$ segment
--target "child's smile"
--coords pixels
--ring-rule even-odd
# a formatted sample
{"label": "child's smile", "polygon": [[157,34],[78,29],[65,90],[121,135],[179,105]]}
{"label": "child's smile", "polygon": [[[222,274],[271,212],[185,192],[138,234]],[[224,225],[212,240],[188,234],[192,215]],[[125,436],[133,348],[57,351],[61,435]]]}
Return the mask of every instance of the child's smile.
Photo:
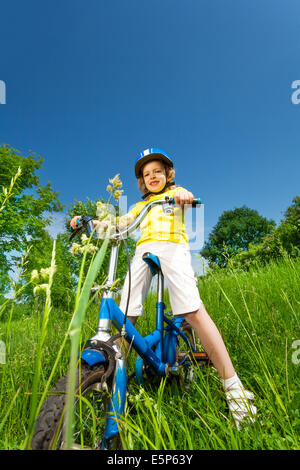
{"label": "child's smile", "polygon": [[151,186],[155,186],[160,183],[158,180],[154,180],[156,181],[149,182],[150,187]]}

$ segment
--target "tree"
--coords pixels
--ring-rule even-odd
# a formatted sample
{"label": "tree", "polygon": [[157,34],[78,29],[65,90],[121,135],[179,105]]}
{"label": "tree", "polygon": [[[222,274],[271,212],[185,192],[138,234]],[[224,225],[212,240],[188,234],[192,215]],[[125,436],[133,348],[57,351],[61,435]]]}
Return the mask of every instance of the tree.
{"label": "tree", "polygon": [[291,205],[288,207],[280,224],[264,237],[260,243],[255,245],[251,244],[250,243],[247,251],[242,251],[232,258],[231,263],[232,266],[244,269],[248,269],[253,263],[258,263],[265,264],[273,260],[278,259],[285,255],[291,257],[295,257],[299,256],[300,250],[300,197],[296,196],[293,200]]}
{"label": "tree", "polygon": [[250,243],[254,245],[258,244],[262,238],[273,230],[275,226],[275,222],[262,217],[257,211],[244,206],[240,208],[236,208],[232,210],[225,211],[219,218],[217,222],[204,245],[201,254],[208,261],[210,266],[216,264],[221,267],[227,266],[228,259],[243,250],[247,250]]}
{"label": "tree", "polygon": [[[16,150],[6,145],[0,147],[0,188],[3,188],[0,200],[0,205],[2,209],[0,213],[0,290],[1,294],[8,290],[9,282],[8,272],[13,266],[13,260],[10,253],[23,253],[26,248],[29,239],[37,239],[51,220],[51,213],[62,210],[62,206],[58,199],[58,193],[53,190],[49,181],[45,186],[41,185],[38,173],[44,159],[31,153],[28,157],[24,157]],[[18,172],[20,168],[20,174],[14,183],[8,198],[5,194],[10,187],[12,179]]]}
{"label": "tree", "polygon": [[[58,309],[69,310],[70,305],[72,308],[75,295],[76,280],[74,276],[74,259],[69,251],[69,243],[67,234],[58,234],[56,241],[55,261],[56,265],[56,271],[54,275],[51,291],[51,304]],[[47,282],[47,275],[43,280],[43,271],[50,267],[54,240],[50,235],[47,230],[43,230],[38,238],[30,240],[30,249],[26,258],[26,267],[24,275],[25,281],[29,281],[34,270],[38,272],[39,276],[39,280],[38,284]],[[24,289],[22,297],[24,301],[32,303],[34,299],[33,292],[34,284],[30,284]],[[41,298],[44,295],[40,294]]]}

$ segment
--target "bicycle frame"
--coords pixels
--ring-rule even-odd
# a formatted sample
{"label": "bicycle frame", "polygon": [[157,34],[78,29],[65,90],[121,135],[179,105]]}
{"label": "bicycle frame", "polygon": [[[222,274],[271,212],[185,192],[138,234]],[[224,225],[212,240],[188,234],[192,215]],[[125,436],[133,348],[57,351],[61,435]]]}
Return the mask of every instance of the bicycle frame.
{"label": "bicycle frame", "polygon": [[[138,354],[135,373],[138,383],[143,383],[143,360],[149,366],[151,373],[162,377],[177,369],[176,358],[176,350],[177,338],[179,334],[193,351],[194,349],[185,334],[180,330],[180,326],[184,319],[177,317],[170,320],[164,315],[165,305],[163,301],[164,279],[160,269],[158,275],[156,311],[156,329],[144,338],[127,318],[125,324],[125,338]],[[110,256],[108,277],[101,302],[96,333],[89,341],[89,348],[82,351],[81,358],[91,366],[109,361],[102,352],[90,346],[94,343],[106,343],[111,337],[111,329],[113,324],[120,332],[124,321],[124,314],[115,302],[113,293],[110,289],[115,280],[119,249],[123,233],[120,233],[113,242]],[[113,390],[107,415],[106,426],[102,447],[104,448],[107,441],[118,433],[118,420],[124,411],[127,386],[127,376],[125,359],[118,345],[114,343],[113,347],[116,352],[116,363]],[[138,226],[146,211],[142,211],[136,222],[129,227],[133,231]],[[89,231],[94,230],[91,225]],[[162,200],[155,202],[161,204]],[[164,205],[167,201],[163,200]]]}

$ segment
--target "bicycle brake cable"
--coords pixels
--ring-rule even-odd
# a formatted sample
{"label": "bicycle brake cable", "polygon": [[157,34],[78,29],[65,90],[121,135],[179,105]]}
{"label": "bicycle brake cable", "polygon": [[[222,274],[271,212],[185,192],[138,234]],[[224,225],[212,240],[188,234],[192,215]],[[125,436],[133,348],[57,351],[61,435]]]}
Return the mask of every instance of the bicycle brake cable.
{"label": "bicycle brake cable", "polygon": [[121,335],[122,339],[122,341],[125,335],[125,325],[128,313],[129,302],[130,298],[131,286],[131,277],[130,260],[128,246],[126,240],[122,236],[120,237],[123,242],[125,246],[127,258],[128,268],[128,292],[126,306],[125,310],[124,319],[121,331]]}

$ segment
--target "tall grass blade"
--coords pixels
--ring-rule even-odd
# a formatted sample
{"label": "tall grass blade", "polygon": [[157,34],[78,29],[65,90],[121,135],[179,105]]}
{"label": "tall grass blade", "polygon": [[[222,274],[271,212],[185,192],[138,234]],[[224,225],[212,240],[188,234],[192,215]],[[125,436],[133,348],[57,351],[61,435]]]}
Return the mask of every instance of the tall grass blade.
{"label": "tall grass blade", "polygon": [[78,300],[70,330],[71,346],[68,385],[66,405],[66,417],[64,435],[65,449],[72,449],[72,444],[73,411],[76,380],[76,373],[78,358],[78,354],[80,342],[81,329],[85,314],[89,301],[90,292],[94,281],[102,265],[109,242],[109,233],[103,242],[101,247],[94,258],[91,263],[80,294]]}
{"label": "tall grass blade", "polygon": [[56,245],[56,240],[54,240],[53,245],[52,256],[49,274],[49,280],[46,286],[46,297],[41,328],[40,337],[37,347],[35,362],[33,383],[30,407],[29,425],[28,426],[27,434],[24,445],[26,447],[29,445],[34,428],[34,425],[37,414],[38,390],[40,381],[42,366],[42,352],[47,332],[47,327],[52,306],[51,305],[51,289],[53,281],[53,277],[55,272],[56,267],[55,263]]}

